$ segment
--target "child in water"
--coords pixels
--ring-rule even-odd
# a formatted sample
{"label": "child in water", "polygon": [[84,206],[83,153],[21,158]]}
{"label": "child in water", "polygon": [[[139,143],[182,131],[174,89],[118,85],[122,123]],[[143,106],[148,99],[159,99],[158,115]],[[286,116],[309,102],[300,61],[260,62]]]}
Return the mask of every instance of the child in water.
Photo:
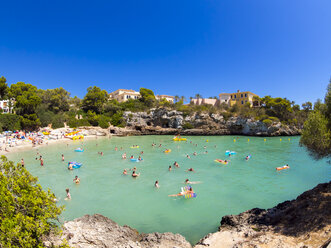
{"label": "child in water", "polygon": [[155,183],[155,187],[158,188],[159,188],[158,179]]}
{"label": "child in water", "polygon": [[80,182],[80,178],[78,178],[77,174],[73,180],[76,184],[79,184]]}

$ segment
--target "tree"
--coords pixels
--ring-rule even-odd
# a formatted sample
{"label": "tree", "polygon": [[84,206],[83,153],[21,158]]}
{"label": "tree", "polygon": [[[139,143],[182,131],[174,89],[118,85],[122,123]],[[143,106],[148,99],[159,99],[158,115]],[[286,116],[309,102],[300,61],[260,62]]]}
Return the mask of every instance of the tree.
{"label": "tree", "polygon": [[303,110],[307,112],[310,112],[308,111],[312,110],[312,103],[308,101],[308,102],[303,103],[302,106]]}
{"label": "tree", "polygon": [[43,103],[48,105],[49,110],[54,112],[55,113],[68,111],[69,107],[70,93],[61,87],[59,88],[44,90],[40,90],[40,93],[42,100]]}
{"label": "tree", "polygon": [[37,93],[37,88],[34,86],[30,84],[26,84],[23,82],[19,82],[15,84],[12,84],[9,90],[9,94],[10,98],[14,98],[15,100],[15,104],[16,112],[21,115],[28,114],[34,114],[37,106],[41,103],[41,99]]}
{"label": "tree", "polygon": [[331,79],[330,77],[330,81],[328,85],[327,92],[325,98],[325,102],[326,108],[325,115],[328,120],[328,126],[330,130],[331,128]]}
{"label": "tree", "polygon": [[175,95],[174,98],[175,102],[178,102],[180,98],[178,95]]}
{"label": "tree", "polygon": [[90,87],[87,89],[87,93],[84,97],[82,103],[82,107],[85,112],[87,112],[90,110],[98,114],[102,112],[104,107],[104,105],[107,101],[108,99],[108,95],[107,91],[103,90],[102,91],[99,87],[93,86],[95,87]]}
{"label": "tree", "polygon": [[144,88],[140,88],[140,93],[141,97],[140,100],[145,103],[145,104],[147,107],[151,107],[154,106],[156,100],[155,97],[154,92],[152,90]]}
{"label": "tree", "polygon": [[328,121],[322,113],[318,111],[315,111],[310,113],[307,120],[305,121],[303,130],[300,141],[300,145],[305,145],[314,155],[324,157],[322,156],[327,156],[331,154],[331,133],[329,128],[328,130]]}
{"label": "tree", "polygon": [[33,177],[26,169],[19,164],[15,166],[12,161],[8,161],[6,157],[2,156],[0,160],[0,233],[0,247],[24,247],[28,248],[39,247],[44,247],[42,241],[42,237],[54,231],[56,233],[59,231],[56,222],[58,218],[64,207],[57,207],[54,194],[48,190],[47,192],[42,190],[42,188],[37,182],[37,177]]}
{"label": "tree", "polygon": [[7,81],[5,77],[2,76],[0,79],[0,100],[1,100],[5,99],[8,93],[8,86],[6,82]]}

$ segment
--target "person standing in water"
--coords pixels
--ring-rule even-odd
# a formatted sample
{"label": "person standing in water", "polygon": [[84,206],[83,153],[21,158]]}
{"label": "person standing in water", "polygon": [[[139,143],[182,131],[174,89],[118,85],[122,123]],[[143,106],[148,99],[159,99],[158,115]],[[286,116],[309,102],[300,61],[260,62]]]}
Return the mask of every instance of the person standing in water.
{"label": "person standing in water", "polygon": [[71,198],[71,196],[69,192],[69,188],[67,188],[66,191],[67,198],[66,196],[65,200],[70,200]]}
{"label": "person standing in water", "polygon": [[172,167],[170,165],[168,169],[170,172],[172,169]]}
{"label": "person standing in water", "polygon": [[154,186],[157,188],[159,188],[159,185],[158,180],[156,181]]}
{"label": "person standing in water", "polygon": [[78,178],[77,174],[73,180],[76,184],[79,184],[80,182],[80,178]]}
{"label": "person standing in water", "polygon": [[23,168],[25,166],[23,157],[21,160],[21,164]]}
{"label": "person standing in water", "polygon": [[62,161],[64,161],[64,155],[62,153]]}
{"label": "person standing in water", "polygon": [[41,155],[40,158],[40,165],[43,166],[44,166],[44,161]]}

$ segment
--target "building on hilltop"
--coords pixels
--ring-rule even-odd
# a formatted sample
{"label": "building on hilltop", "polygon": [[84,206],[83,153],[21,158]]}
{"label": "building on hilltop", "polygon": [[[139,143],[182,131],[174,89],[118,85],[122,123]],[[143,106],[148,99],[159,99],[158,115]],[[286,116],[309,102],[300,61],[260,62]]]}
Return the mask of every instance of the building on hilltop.
{"label": "building on hilltop", "polygon": [[166,99],[168,102],[173,103],[174,101],[174,96],[164,95],[156,95],[155,98],[160,101],[163,99]]}
{"label": "building on hilltop", "polygon": [[214,106],[218,105],[219,104],[219,100],[218,99],[208,98],[199,98],[197,99],[191,99],[190,103],[196,105],[208,104]]}
{"label": "building on hilltop", "polygon": [[240,90],[239,90],[235,93],[223,93],[219,94],[220,101],[221,105],[223,103],[229,104],[227,105],[232,106],[235,104],[242,105],[249,103],[251,107],[254,107],[259,106],[259,102],[254,99],[254,97],[259,97],[259,96],[249,91],[240,92]]}
{"label": "building on hilltop", "polygon": [[140,93],[133,90],[119,89],[109,94],[109,96],[110,100],[114,99],[118,101],[119,102],[124,102],[130,99],[136,99],[140,98]]}

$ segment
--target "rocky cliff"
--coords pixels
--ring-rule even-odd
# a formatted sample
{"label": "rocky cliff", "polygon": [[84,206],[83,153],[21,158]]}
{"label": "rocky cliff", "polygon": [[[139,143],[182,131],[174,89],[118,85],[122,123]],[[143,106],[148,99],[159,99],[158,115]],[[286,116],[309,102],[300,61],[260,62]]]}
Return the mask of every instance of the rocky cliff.
{"label": "rocky cliff", "polygon": [[148,134],[175,134],[180,133],[184,135],[241,135],[264,136],[278,136],[282,135],[286,136],[293,135],[299,135],[300,131],[297,127],[284,125],[279,122],[274,122],[269,125],[261,121],[257,121],[251,118],[233,117],[226,119],[223,115],[219,114],[193,113],[195,114],[186,116],[181,112],[175,110],[169,111],[163,108],[153,109],[148,113],[146,112],[124,112],[123,117],[127,128],[123,129],[117,128],[111,128],[111,132],[124,135],[133,134],[131,135]]}
{"label": "rocky cliff", "polygon": [[331,182],[320,184],[313,189],[305,192],[299,196],[294,200],[284,202],[271,209],[252,209],[238,215],[223,216],[219,232],[207,235],[194,248],[226,248],[234,247],[238,248],[253,247],[277,247],[281,248],[294,247],[303,248],[330,247],[331,235]]}
{"label": "rocky cliff", "polygon": [[[331,247],[331,182],[317,185],[314,189],[305,192],[292,201],[286,201],[268,210],[255,208],[242,213],[238,215],[232,215],[224,216],[221,221],[221,225],[218,232],[210,234],[201,239],[194,248],[265,248],[270,247],[285,248],[289,247],[306,248],[324,248]],[[127,226],[120,226],[113,221],[101,215],[96,214],[92,216],[86,215],[73,221],[66,222],[63,226],[63,232],[61,237],[50,237],[45,242],[45,246],[50,247],[60,244],[64,238],[68,241],[69,245],[74,248],[95,248],[99,247],[106,248],[110,247],[119,248],[185,248],[193,247],[180,234],[162,233],[140,234],[134,229]]]}

